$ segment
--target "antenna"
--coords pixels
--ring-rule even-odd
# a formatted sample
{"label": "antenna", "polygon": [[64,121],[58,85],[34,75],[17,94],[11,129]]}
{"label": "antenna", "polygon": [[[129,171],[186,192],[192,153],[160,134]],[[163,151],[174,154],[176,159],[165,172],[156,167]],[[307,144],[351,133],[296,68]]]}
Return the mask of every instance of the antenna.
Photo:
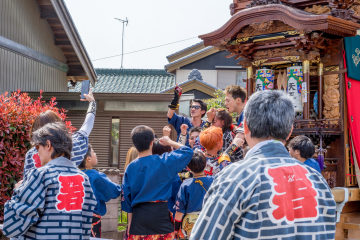
{"label": "antenna", "polygon": [[114,19],[119,21],[121,22],[123,26],[122,27],[122,46],[121,61],[121,69],[123,69],[123,57],[124,53],[123,55],[124,49],[124,26],[125,22],[127,27],[128,23],[128,19],[126,16],[126,20],[121,19],[117,18],[114,18]]}

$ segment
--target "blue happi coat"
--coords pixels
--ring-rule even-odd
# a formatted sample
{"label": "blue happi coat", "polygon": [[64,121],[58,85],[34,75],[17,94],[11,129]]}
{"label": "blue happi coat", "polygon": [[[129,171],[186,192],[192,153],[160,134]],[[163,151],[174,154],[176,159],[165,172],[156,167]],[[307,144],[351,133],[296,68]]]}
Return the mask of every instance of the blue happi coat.
{"label": "blue happi coat", "polygon": [[319,172],[308,166],[290,157],[289,153],[281,142],[269,140],[259,143],[248,152],[243,161],[237,162],[227,167],[216,176],[204,200],[203,208],[191,234],[191,239],[297,239],[335,239],[336,206],[332,193],[325,180]]}
{"label": "blue happi coat", "polygon": [[3,233],[9,237],[16,237],[20,240],[25,239],[90,239],[90,234],[93,211],[97,203],[89,182],[88,177],[69,160],[63,157],[61,157],[51,160],[45,167],[36,168],[29,172],[29,177],[23,182],[19,188],[15,189],[12,198],[4,204],[4,218]]}

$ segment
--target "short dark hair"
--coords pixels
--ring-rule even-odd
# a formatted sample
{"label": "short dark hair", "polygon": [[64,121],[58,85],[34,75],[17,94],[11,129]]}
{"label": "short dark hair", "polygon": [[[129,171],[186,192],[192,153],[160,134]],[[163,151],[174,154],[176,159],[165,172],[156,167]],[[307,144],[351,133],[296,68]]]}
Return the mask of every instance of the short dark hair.
{"label": "short dark hair", "polygon": [[167,146],[160,144],[159,139],[155,139],[152,150],[153,155],[154,154],[161,155],[166,152],[171,152],[172,150],[173,149],[169,146]]}
{"label": "short dark hair", "polygon": [[199,99],[195,99],[191,100],[190,106],[193,102],[199,103],[201,107],[201,110],[203,110],[206,112],[200,117],[204,117],[206,113],[207,109],[207,105],[206,103]]}
{"label": "short dark hair", "polygon": [[294,137],[289,143],[288,146],[294,150],[299,150],[300,154],[301,157],[306,159],[310,158],[314,155],[315,151],[315,147],[310,138],[306,137],[305,135],[302,135]]}
{"label": "short dark hair", "polygon": [[147,126],[143,125],[139,125],[132,129],[131,133],[131,137],[134,145],[136,149],[140,152],[142,152],[149,149],[150,145],[150,143],[154,140],[155,136],[154,131],[153,129]]}
{"label": "short dark hair", "polygon": [[188,167],[191,171],[195,173],[199,173],[203,171],[205,169],[206,165],[206,158],[204,154],[199,150],[195,150],[192,158],[188,165]]}
{"label": "short dark hair", "polygon": [[216,117],[219,118],[219,119],[224,121],[224,126],[222,128],[223,132],[227,131],[225,130],[230,130],[230,129],[232,122],[232,116],[224,109],[218,109],[216,112]]}
{"label": "short dark hair", "polygon": [[53,159],[62,155],[67,158],[71,160],[72,142],[72,137],[68,130],[63,122],[56,122],[54,123],[48,123],[34,132],[33,131],[32,138],[32,145],[39,145],[46,146],[46,142],[49,140],[54,150],[51,156],[52,160]]}
{"label": "short dark hair", "polygon": [[189,135],[193,133],[194,132],[199,132],[200,133],[202,131],[200,127],[192,127],[189,131]]}
{"label": "short dark hair", "polygon": [[79,164],[78,168],[81,169],[85,169],[86,167],[86,161],[87,157],[90,157],[91,155],[92,145],[90,144],[88,144],[88,149],[84,157],[82,162]]}
{"label": "short dark hair", "polygon": [[62,120],[59,115],[55,112],[51,110],[47,110],[47,111],[40,113],[35,119],[32,125],[31,132],[34,132],[43,126],[48,123],[58,122],[62,122]]}
{"label": "short dark hair", "polygon": [[236,85],[231,85],[226,87],[225,92],[226,93],[230,94],[234,99],[239,98],[243,101],[241,102],[245,102],[247,94],[246,91],[246,89]]}

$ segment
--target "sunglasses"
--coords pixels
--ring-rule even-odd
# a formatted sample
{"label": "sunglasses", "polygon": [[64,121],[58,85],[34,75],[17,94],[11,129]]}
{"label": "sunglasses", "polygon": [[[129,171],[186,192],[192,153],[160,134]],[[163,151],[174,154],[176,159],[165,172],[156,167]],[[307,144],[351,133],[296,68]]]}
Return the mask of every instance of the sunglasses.
{"label": "sunglasses", "polygon": [[194,105],[190,106],[190,109],[196,109],[197,110],[201,108],[202,107],[197,105]]}

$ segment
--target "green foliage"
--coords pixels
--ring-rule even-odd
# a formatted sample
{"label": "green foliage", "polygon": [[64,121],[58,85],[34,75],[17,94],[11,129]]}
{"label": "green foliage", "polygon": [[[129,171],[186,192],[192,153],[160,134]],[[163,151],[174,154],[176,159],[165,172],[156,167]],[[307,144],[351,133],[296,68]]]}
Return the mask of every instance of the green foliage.
{"label": "green foliage", "polygon": [[[214,93],[216,97],[214,98],[204,100],[205,103],[207,103],[207,108],[208,110],[212,108],[216,108],[217,109],[222,108],[226,109],[225,102],[225,94],[223,90],[219,89],[220,90],[216,90]],[[237,116],[236,113],[232,113],[231,115],[233,118],[233,120],[234,122]]]}
{"label": "green foliage", "polygon": [[119,222],[118,220],[119,225],[118,227],[118,231],[125,231],[127,227],[127,213],[123,211],[121,211],[121,215],[119,217]]}
{"label": "green foliage", "polygon": [[207,99],[205,101],[207,104],[208,110],[212,108],[226,108],[225,105],[225,93],[220,89],[218,90],[216,90],[214,94],[215,94],[216,97],[215,98]]}

